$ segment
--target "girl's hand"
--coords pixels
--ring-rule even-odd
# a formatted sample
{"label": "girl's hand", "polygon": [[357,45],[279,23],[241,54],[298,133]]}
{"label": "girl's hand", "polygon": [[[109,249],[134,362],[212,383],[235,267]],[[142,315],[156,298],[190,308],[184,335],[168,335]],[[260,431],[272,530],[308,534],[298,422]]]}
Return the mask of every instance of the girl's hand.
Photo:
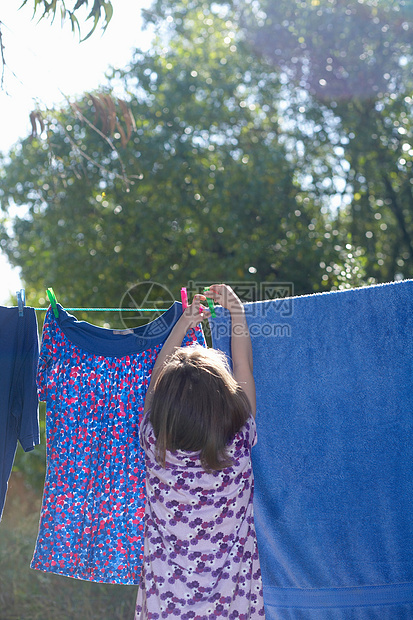
{"label": "girl's hand", "polygon": [[209,309],[201,305],[201,300],[206,300],[206,296],[202,294],[195,294],[192,302],[184,311],[182,317],[188,327],[188,329],[194,327],[203,320],[207,318],[211,315]]}
{"label": "girl's hand", "polygon": [[231,287],[225,284],[214,284],[210,286],[208,291],[206,291],[207,295],[210,297],[218,304],[232,312],[238,311],[244,308],[241,301],[232,289]]}

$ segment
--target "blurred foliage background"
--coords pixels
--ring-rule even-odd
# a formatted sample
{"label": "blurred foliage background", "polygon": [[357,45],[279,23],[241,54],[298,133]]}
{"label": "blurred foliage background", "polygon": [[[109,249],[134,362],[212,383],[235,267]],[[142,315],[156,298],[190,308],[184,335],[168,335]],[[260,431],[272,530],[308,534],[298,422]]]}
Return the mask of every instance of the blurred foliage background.
{"label": "blurred foliage background", "polygon": [[299,0],[214,2],[157,0],[144,16],[157,30],[150,52],[136,51],[127,70],[115,69],[103,92],[87,94],[59,110],[35,110],[32,117],[33,133],[2,158],[0,199],[3,216],[0,241],[12,264],[20,266],[30,304],[39,304],[47,287],[53,285],[63,305],[114,306],[133,283],[152,280],[168,286],[175,297],[188,280],[293,282],[296,295],[344,286],[338,277],[358,253],[358,280],[381,282],[411,276],[413,255],[412,136],[412,4],[390,0]]}
{"label": "blurred foliage background", "polygon": [[[36,109],[31,116],[33,133],[0,158],[0,244],[12,264],[20,267],[29,306],[46,306],[45,289],[51,285],[64,306],[116,306],[136,283],[159,282],[178,300],[180,288],[190,282],[291,282],[298,295],[413,277],[413,76],[412,55],[413,3],[407,0],[215,0],[155,0],[144,19],[156,31],[150,51],[136,50],[127,69],[113,69],[104,88],[69,101],[63,109]],[[102,586],[96,600],[112,612],[92,610],[64,615],[63,611],[19,612],[0,595],[0,618],[128,618],[132,611],[113,611]],[[44,480],[44,447],[26,455],[19,450],[14,467],[28,491],[38,497]],[[35,515],[29,534],[16,530],[13,516],[2,525],[0,580],[6,579],[18,537],[32,552]],[[36,587],[51,592],[63,578],[35,574]],[[94,16],[110,22],[110,2],[93,2]],[[87,316],[87,320],[104,322],[115,318]]]}

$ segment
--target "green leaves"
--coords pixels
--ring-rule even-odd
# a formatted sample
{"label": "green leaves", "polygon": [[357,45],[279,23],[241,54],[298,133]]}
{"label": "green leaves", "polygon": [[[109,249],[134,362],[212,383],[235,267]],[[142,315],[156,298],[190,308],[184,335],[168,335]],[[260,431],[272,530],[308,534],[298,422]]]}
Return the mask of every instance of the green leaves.
{"label": "green leaves", "polygon": [[[389,20],[388,46],[394,67],[398,42],[391,28],[393,5],[375,15],[372,2],[347,15],[351,2],[302,2],[303,16],[296,2],[214,4],[193,0],[171,3],[158,0],[150,11],[156,34],[150,51],[136,53],[128,71],[115,76],[117,93],[121,78],[125,93],[120,100],[111,93],[110,83],[104,92],[87,94],[60,110],[33,116],[34,138],[21,143],[4,166],[1,198],[3,210],[10,205],[17,214],[1,234],[1,242],[11,261],[21,267],[25,284],[40,292],[54,284],[63,303],[91,305],[116,305],[130,285],[151,280],[167,286],[178,299],[180,287],[191,281],[293,282],[297,294],[413,276],[413,220],[411,170],[413,157],[412,108],[408,85],[398,79],[411,65],[410,55],[390,75],[391,90],[367,97],[323,97],[311,86],[313,70],[326,50],[317,49],[319,43],[334,41],[327,58],[339,59],[343,68],[351,55],[355,62],[359,49],[350,26],[365,10],[376,34],[376,16],[384,29],[384,14]],[[276,51],[285,39],[298,54],[293,57],[257,53],[257,36],[263,34]],[[341,23],[340,37],[322,39],[321,25]],[[306,21],[314,26],[317,45],[309,50],[312,34],[305,32]],[[359,63],[373,71],[366,56]],[[310,62],[305,73],[300,58]],[[371,39],[367,26],[365,43]]]}
{"label": "green leaves", "polygon": [[[90,31],[82,40],[83,41],[87,40],[91,36],[95,30],[101,18],[102,8],[104,15],[104,20],[103,31],[106,29],[112,17],[113,13],[113,8],[112,3],[108,0],[94,0],[92,9],[87,18],[88,19],[93,19],[94,21],[92,29]],[[83,5],[84,3],[88,4],[87,0],[84,0]],[[74,11],[73,12],[71,15],[73,15]]]}
{"label": "green leaves", "polygon": [[[67,8],[66,4],[66,0],[32,0],[34,3],[34,17],[38,10],[42,12],[39,19],[50,18],[53,22],[59,10],[62,23],[68,18],[73,32],[77,31],[80,37],[81,27],[77,14],[81,8],[89,9],[89,0],[77,0],[72,9]],[[86,41],[95,31],[100,21],[103,20],[102,30],[105,31],[113,15],[113,6],[110,0],[94,0],[90,11],[85,20],[93,20],[93,25],[87,35],[80,40]],[[24,0],[20,8],[25,5],[28,4],[29,0]]]}

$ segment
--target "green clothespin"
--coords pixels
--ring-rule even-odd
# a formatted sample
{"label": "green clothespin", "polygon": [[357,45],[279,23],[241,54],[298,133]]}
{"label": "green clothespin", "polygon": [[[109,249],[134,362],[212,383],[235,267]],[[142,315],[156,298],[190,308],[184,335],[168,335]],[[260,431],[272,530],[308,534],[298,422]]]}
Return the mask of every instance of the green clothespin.
{"label": "green clothespin", "polygon": [[57,300],[53,290],[53,288],[48,288],[46,292],[49,298],[50,303],[52,307],[55,318],[59,318],[59,314],[57,306]]}
{"label": "green clothespin", "polygon": [[[214,303],[212,299],[207,296],[206,297],[207,303],[211,312],[211,317],[215,318],[216,317],[216,313],[214,307]],[[208,291],[209,289],[209,287],[205,287],[207,288],[204,288],[204,293]]]}
{"label": "green clothespin", "polygon": [[213,300],[211,298],[207,297],[207,301],[209,308],[211,312],[211,317],[216,317],[216,312],[215,312]]}

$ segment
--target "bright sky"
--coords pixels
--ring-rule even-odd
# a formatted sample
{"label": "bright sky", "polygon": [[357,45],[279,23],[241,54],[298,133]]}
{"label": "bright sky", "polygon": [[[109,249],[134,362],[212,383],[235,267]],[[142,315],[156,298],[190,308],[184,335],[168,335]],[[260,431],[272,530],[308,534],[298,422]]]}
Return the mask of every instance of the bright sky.
{"label": "bright sky", "polygon": [[[73,34],[69,22],[61,26],[60,17],[52,24],[46,20],[32,19],[34,0],[28,0],[28,5],[19,10],[21,0],[10,0],[1,4],[0,17],[6,64],[3,87],[0,91],[0,151],[5,152],[20,138],[27,136],[30,132],[29,113],[38,105],[52,107],[65,101],[65,96],[71,97],[96,88],[105,81],[105,73],[109,66],[124,67],[128,64],[136,47],[147,48],[150,40],[150,34],[142,31],[141,9],[150,7],[150,0],[112,0],[114,14],[105,33],[101,36],[100,25],[87,41],[80,43],[78,36]],[[18,270],[12,270],[0,249],[0,305],[7,305],[10,300],[10,293],[14,294],[21,286]],[[81,23],[83,37],[90,31],[91,22]]]}

